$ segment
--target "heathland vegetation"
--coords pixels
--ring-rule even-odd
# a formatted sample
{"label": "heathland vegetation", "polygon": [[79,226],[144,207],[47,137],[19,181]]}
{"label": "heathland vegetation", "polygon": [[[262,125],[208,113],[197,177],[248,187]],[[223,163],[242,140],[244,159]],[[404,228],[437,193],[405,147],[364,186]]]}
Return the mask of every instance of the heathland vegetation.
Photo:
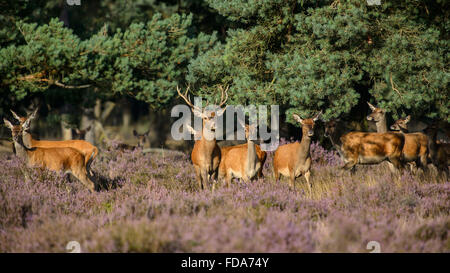
{"label": "heathland vegetation", "polygon": [[[382,5],[368,5],[367,1],[237,0],[153,1],[80,1],[82,5],[71,5],[61,0],[0,2],[0,114],[6,127],[0,127],[0,252],[64,252],[68,242],[78,241],[83,252],[240,252],[321,252],[336,251],[367,252],[367,242],[378,241],[383,252],[450,252],[450,187],[448,171],[450,120],[448,38],[450,5],[447,1],[380,1]],[[246,142],[233,148],[222,148],[230,143],[207,138],[208,129],[216,129],[216,117],[225,115],[225,105],[279,105],[282,142],[277,151],[262,152],[261,146],[248,137],[259,129],[238,119],[245,131]],[[190,132],[202,135],[198,141],[173,141],[170,136],[171,106],[187,103],[204,124],[203,130]],[[193,95],[221,103],[221,110],[208,112],[189,103]],[[178,87],[192,91],[183,96]]]}

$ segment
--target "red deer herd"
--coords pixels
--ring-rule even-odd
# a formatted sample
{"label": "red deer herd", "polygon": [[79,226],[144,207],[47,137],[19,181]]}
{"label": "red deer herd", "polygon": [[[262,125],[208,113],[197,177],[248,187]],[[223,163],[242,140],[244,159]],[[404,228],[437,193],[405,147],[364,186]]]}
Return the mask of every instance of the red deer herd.
{"label": "red deer herd", "polygon": [[[437,123],[411,130],[411,116],[396,120],[389,128],[393,131],[387,131],[386,110],[368,104],[372,112],[367,116],[367,120],[375,122],[377,132],[368,132],[352,131],[347,128],[345,123],[337,119],[325,123],[325,137],[328,137],[344,162],[343,169],[354,172],[356,165],[377,164],[386,161],[393,174],[401,174],[406,163],[421,169],[425,175],[429,173],[428,164],[430,163],[437,168],[438,174],[448,178],[449,167],[450,144],[437,139],[439,128]],[[192,104],[188,94],[189,88],[183,94],[177,86],[177,93],[191,109],[194,115],[202,119],[203,130],[198,131],[187,125],[188,130],[197,137],[191,154],[191,158],[199,188],[206,189],[213,183],[212,188],[215,188],[216,181],[224,181],[228,187],[234,177],[247,182],[264,176],[262,170],[268,154],[249,137],[258,135],[256,125],[248,125],[238,119],[239,124],[245,129],[246,143],[232,146],[219,147],[216,140],[215,131],[217,127],[216,118],[224,114],[229,90],[220,86],[221,98],[218,110],[211,111]],[[11,130],[14,147],[18,156],[26,160],[28,165],[52,170],[71,173],[92,192],[99,189],[89,166],[98,154],[98,149],[82,137],[91,127],[77,132],[81,139],[75,140],[57,141],[35,140],[30,133],[30,123],[36,118],[37,109],[28,117],[21,117],[11,110],[19,125],[14,125],[4,118],[5,125]],[[293,119],[301,125],[302,129],[301,141],[279,146],[274,153],[273,162],[273,176],[277,182],[281,176],[289,177],[289,186],[295,187],[295,179],[303,175],[311,195],[311,163],[310,146],[314,131],[314,127],[320,116],[321,111],[313,117],[305,119],[293,113]],[[141,135],[134,131],[134,135],[138,140],[138,147],[143,147],[149,132]],[[128,145],[129,150],[137,147]]]}

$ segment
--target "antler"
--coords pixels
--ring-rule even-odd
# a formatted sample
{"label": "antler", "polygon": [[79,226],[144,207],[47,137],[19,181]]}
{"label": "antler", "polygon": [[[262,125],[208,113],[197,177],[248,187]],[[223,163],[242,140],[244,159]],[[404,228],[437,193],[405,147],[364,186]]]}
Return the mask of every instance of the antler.
{"label": "antler", "polygon": [[186,103],[187,104],[192,108],[196,109],[199,107],[197,107],[191,103],[190,98],[188,96],[189,89],[190,87],[188,86],[184,95],[181,93],[180,89],[177,84],[177,91],[180,97],[182,97]]}
{"label": "antler", "polygon": [[368,102],[367,103],[372,111],[373,111],[377,108]]}
{"label": "antler", "polygon": [[[227,92],[229,88],[229,86],[228,86],[224,89],[222,85],[219,85],[218,87],[221,91],[221,98],[220,102],[219,107],[222,107],[226,102],[228,98],[228,96]],[[225,94],[225,98],[224,100],[224,96]]]}

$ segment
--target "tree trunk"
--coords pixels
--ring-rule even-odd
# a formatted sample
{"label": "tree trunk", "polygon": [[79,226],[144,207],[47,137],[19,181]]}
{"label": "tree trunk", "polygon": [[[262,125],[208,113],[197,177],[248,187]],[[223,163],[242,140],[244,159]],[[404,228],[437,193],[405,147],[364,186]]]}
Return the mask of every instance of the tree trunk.
{"label": "tree trunk", "polygon": [[66,115],[63,115],[60,123],[61,127],[62,139],[65,140],[71,140],[72,138],[72,129],[69,127],[68,127],[66,122],[65,122],[63,117]]}
{"label": "tree trunk", "polygon": [[123,134],[127,135],[130,131],[129,129],[131,121],[132,115],[130,104],[127,100],[128,99],[124,99],[121,106],[123,110],[122,111],[122,126],[121,130]]}
{"label": "tree trunk", "polygon": [[90,127],[91,129],[87,131],[85,136],[85,140],[95,145],[96,143],[95,124],[94,113],[94,109],[90,108],[92,109],[84,109],[83,114],[81,118],[80,128],[81,130],[85,130],[86,128]]}

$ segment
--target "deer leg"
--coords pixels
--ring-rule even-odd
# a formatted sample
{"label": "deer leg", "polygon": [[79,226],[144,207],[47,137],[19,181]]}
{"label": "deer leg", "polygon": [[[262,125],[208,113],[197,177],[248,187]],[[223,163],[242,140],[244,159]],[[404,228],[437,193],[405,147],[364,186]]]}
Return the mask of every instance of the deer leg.
{"label": "deer leg", "polygon": [[261,167],[258,171],[258,176],[257,174],[258,179],[264,178],[263,177],[263,165],[261,165]]}
{"label": "deer leg", "polygon": [[310,197],[312,193],[312,186],[310,182],[310,177],[311,173],[309,169],[307,172],[305,172],[304,176],[306,180],[309,191]]}
{"label": "deer leg", "polygon": [[295,188],[295,173],[292,171],[290,171],[290,185],[294,190]]}
{"label": "deer leg", "polygon": [[350,170],[351,175],[353,175],[355,172],[356,167],[355,169],[355,167],[357,163],[356,161],[348,161],[348,163],[347,161],[341,169],[344,171],[341,172],[341,176],[342,176],[344,172]]}
{"label": "deer leg", "polygon": [[274,167],[273,169],[273,173],[275,181],[276,182],[278,182],[280,177],[280,175],[277,168]]}
{"label": "deer leg", "polygon": [[194,165],[195,175],[196,173],[196,178],[198,185],[198,186],[201,190],[202,185],[201,174],[200,168],[198,166]]}
{"label": "deer leg", "polygon": [[429,173],[429,171],[427,163],[427,155],[422,155],[421,154],[420,159],[418,163],[422,169],[425,175],[428,175]]}
{"label": "deer leg", "polygon": [[400,159],[396,157],[392,157],[394,158],[389,158],[389,159],[392,164],[388,165],[393,167],[389,169],[391,170],[392,174],[396,175],[400,178],[401,175],[403,171],[403,165]]}
{"label": "deer leg", "polygon": [[201,171],[201,179],[202,181],[201,180],[202,189],[206,189],[208,185],[208,174],[206,169],[202,170]]}
{"label": "deer leg", "polygon": [[227,171],[226,175],[226,179],[227,187],[229,188],[231,184],[232,176],[231,171]]}
{"label": "deer leg", "polygon": [[342,168],[342,169],[347,170],[349,170],[353,169],[353,168],[356,164],[356,162],[352,161],[350,161],[346,163],[345,164]]}
{"label": "deer leg", "polygon": [[249,177],[246,175],[242,177],[242,179],[244,182],[245,183],[249,183],[250,181]]}

